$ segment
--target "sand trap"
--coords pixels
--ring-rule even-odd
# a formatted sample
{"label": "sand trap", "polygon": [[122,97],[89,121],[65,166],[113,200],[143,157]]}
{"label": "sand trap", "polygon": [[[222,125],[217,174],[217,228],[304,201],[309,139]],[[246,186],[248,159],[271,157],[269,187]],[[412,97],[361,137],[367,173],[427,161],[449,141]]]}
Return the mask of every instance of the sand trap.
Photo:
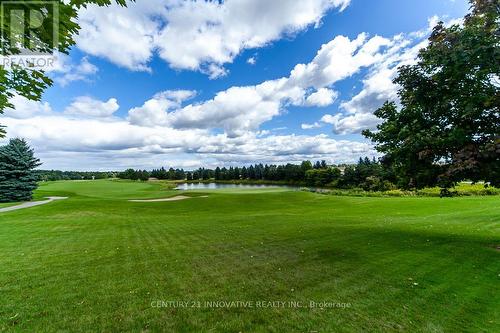
{"label": "sand trap", "polygon": [[162,202],[177,201],[189,199],[198,198],[205,198],[209,196],[190,197],[188,196],[179,195],[181,196],[169,197],[171,198],[156,199],[138,200],[128,200],[131,202]]}
{"label": "sand trap", "polygon": [[24,209],[41,205],[47,204],[53,201],[60,200],[68,199],[68,197],[47,197],[46,200],[42,201],[28,202],[18,205],[8,207],[0,209],[0,213],[5,212],[13,211],[21,209]]}

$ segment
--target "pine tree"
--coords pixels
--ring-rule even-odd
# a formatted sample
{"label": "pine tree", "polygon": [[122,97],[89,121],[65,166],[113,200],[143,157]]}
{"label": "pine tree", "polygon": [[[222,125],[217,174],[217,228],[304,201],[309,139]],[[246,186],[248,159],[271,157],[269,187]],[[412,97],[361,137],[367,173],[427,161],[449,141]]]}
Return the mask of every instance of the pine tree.
{"label": "pine tree", "polygon": [[8,145],[0,147],[0,202],[28,201],[32,199],[32,193],[37,187],[37,182],[38,178],[33,170],[37,167],[41,165],[40,160],[34,157],[34,152],[28,145],[24,139],[11,139]]}

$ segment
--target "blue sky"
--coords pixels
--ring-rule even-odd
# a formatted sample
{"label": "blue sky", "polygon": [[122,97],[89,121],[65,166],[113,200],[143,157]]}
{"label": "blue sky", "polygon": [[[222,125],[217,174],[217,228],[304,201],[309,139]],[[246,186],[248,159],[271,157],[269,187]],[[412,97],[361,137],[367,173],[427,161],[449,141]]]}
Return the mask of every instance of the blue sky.
{"label": "blue sky", "polygon": [[375,128],[377,121],[371,113],[387,99],[396,99],[397,86],[389,84],[399,66],[413,62],[419,48],[425,46],[425,38],[438,18],[450,23],[466,14],[469,5],[463,0],[311,0],[302,4],[294,0],[270,1],[229,0],[221,4],[172,0],[138,0],[127,8],[91,8],[80,13],[81,34],[69,56],[58,56],[58,66],[49,70],[56,83],[45,94],[42,102],[37,103],[15,98],[16,110],[7,111],[0,121],[8,125],[8,135],[26,137],[44,163],[44,168],[103,170],[168,166],[191,168],[202,166],[249,164],[255,162],[283,163],[311,159],[325,159],[332,163],[351,162],[364,155],[376,155],[371,144],[360,135],[362,128]]}

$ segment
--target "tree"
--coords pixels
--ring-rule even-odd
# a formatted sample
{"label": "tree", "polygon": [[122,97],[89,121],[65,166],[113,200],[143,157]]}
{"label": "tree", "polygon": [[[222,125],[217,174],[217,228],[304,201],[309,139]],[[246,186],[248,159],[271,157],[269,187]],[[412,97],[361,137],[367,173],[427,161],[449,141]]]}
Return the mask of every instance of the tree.
{"label": "tree", "polygon": [[32,199],[32,193],[37,187],[38,176],[34,171],[35,168],[41,165],[40,160],[34,157],[34,152],[23,139],[11,139],[7,145],[0,147],[0,202],[28,201]]}
{"label": "tree", "polygon": [[118,178],[122,179],[126,179],[137,180],[137,174],[135,170],[130,168],[126,170],[125,171],[118,174]]}
{"label": "tree", "polygon": [[312,169],[308,170],[305,174],[305,180],[309,186],[324,186],[328,185],[334,181],[338,180],[341,176],[341,171],[337,168],[328,168],[324,169]]}
{"label": "tree", "polygon": [[150,176],[149,172],[145,170],[138,170],[137,172],[137,176],[138,180],[143,181],[148,181]]}
{"label": "tree", "polygon": [[254,169],[253,165],[250,165],[250,166],[247,171],[248,175],[248,178],[252,180],[256,179],[255,169]]}
{"label": "tree", "polygon": [[311,161],[303,161],[301,165],[301,169],[305,176],[305,173],[309,170],[313,169],[313,165],[312,165]]}
{"label": "tree", "polygon": [[246,166],[244,166],[241,170],[241,178],[243,179],[247,179],[248,177],[248,172]]}
{"label": "tree", "polygon": [[217,167],[215,170],[214,177],[215,175],[215,180],[220,180],[221,178],[221,171],[220,167]]}
{"label": "tree", "polygon": [[[23,49],[36,54],[49,54],[56,51],[67,54],[75,42],[75,38],[80,28],[76,21],[78,10],[90,4],[96,4],[100,6],[109,6],[113,0],[73,0],[67,1],[51,0],[57,7],[57,11],[44,10],[36,12],[42,15],[40,27],[36,29],[35,33],[31,30],[25,28],[23,34],[10,33],[14,27],[25,26],[24,16],[10,15],[9,11],[3,10],[1,19],[2,25],[2,35],[0,39],[2,56],[13,56],[21,54]],[[39,101],[44,90],[54,82],[41,70],[27,66],[12,66],[8,70],[0,64],[0,115],[7,108],[15,108],[9,100],[16,95],[20,95],[30,100]],[[20,1],[16,6],[26,11],[40,9],[40,4],[35,1]],[[57,14],[57,25],[58,39],[54,41],[52,28]],[[120,5],[125,6],[127,0],[114,0]],[[0,125],[0,138],[6,134]]]}
{"label": "tree", "polygon": [[383,120],[376,132],[364,131],[363,134],[375,142],[377,150],[385,154],[382,163],[393,170],[400,187],[407,188],[418,188],[437,185],[447,188],[464,179],[489,181],[494,185],[500,185],[500,94],[499,90],[500,56],[500,3],[496,0],[471,0],[471,13],[465,17],[464,24],[447,27],[441,22],[434,29],[429,39],[429,46],[419,52],[417,65],[400,67],[395,83],[399,85],[400,109],[392,102],[387,102],[374,114]]}

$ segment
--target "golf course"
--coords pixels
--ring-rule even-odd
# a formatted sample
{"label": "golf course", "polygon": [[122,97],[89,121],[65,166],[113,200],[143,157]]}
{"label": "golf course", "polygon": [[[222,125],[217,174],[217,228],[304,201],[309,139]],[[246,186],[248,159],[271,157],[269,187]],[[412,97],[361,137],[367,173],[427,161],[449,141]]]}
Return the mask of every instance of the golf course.
{"label": "golf course", "polygon": [[[324,195],[283,188],[176,191],[166,182],[139,182],[115,180],[43,182],[35,192],[35,201],[50,197],[68,197],[47,204],[0,214],[0,331],[5,332],[115,332],[124,331],[147,332],[166,331],[189,332],[500,332],[500,196],[440,198],[420,197],[382,197],[378,198]],[[183,200],[148,202],[144,200],[181,196]]]}

